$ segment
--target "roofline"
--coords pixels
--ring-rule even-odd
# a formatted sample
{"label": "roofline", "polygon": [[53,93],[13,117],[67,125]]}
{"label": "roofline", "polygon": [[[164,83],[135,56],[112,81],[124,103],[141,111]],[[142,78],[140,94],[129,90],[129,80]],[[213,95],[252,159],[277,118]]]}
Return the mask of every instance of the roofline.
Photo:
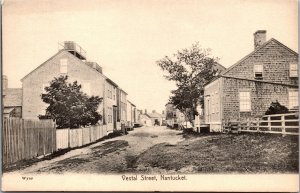
{"label": "roofline", "polygon": [[226,70],[226,66],[225,68],[224,66],[217,62],[214,63],[221,67],[225,70]]}
{"label": "roofline", "polygon": [[53,59],[55,57],[59,54],[64,51],[67,51],[63,49],[61,50],[60,50],[55,54],[44,62],[37,67],[26,75],[21,79],[21,81],[22,83],[24,79],[25,79],[31,74],[37,70],[41,67],[46,63]]}
{"label": "roofline", "polygon": [[230,71],[233,68],[242,62],[247,59],[252,55],[256,53],[257,51],[261,49],[266,45],[272,41],[274,41],[287,49],[292,53],[298,56],[298,53],[294,51],[288,47],[284,45],[284,44],[273,38],[272,38],[266,42],[244,57],[231,66],[227,69],[225,71],[221,72],[221,75],[223,75]]}
{"label": "roofline", "polygon": [[119,87],[117,84],[110,79],[106,77],[106,80],[113,85],[117,87]]}
{"label": "roofline", "polygon": [[263,83],[272,84],[280,85],[284,86],[288,86],[298,88],[298,85],[288,84],[283,83],[279,83],[268,81],[260,80],[256,80],[244,78],[235,77],[220,75],[220,77],[235,79],[250,81]]}
{"label": "roofline", "polygon": [[136,107],[137,106],[130,101],[128,100],[126,101],[132,105],[132,106]]}
{"label": "roofline", "polygon": [[127,95],[129,94],[122,89],[120,87],[119,90],[123,92]]}

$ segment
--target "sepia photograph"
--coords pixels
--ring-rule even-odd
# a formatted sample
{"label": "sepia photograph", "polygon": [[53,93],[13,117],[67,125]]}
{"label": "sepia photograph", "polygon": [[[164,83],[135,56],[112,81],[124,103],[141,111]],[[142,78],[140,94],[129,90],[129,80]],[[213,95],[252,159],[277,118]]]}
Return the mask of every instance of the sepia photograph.
{"label": "sepia photograph", "polygon": [[230,191],[248,191],[299,192],[299,162],[298,27],[298,0],[78,0],[2,0],[1,24],[2,50],[2,101],[2,130],[1,134],[2,162],[2,191]]}

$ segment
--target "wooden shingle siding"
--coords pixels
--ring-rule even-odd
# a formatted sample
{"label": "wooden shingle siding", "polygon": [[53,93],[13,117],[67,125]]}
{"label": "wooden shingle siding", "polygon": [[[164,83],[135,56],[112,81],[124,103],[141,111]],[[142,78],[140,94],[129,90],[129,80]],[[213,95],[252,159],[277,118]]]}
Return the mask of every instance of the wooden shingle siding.
{"label": "wooden shingle siding", "polygon": [[[244,80],[232,78],[228,78],[222,77],[223,81],[223,119],[226,120],[238,120],[236,119],[244,120],[248,118],[252,118],[259,117],[263,116],[266,111],[270,106],[271,102],[275,102],[277,101],[284,106],[288,107],[288,90],[296,87],[280,85],[269,83],[262,83],[248,80]],[[240,112],[239,104],[240,104],[238,92],[246,90],[250,91],[251,101],[251,112]]]}
{"label": "wooden shingle siding", "polygon": [[290,78],[289,73],[290,63],[298,63],[298,55],[288,49],[280,43],[274,39],[269,40],[264,47],[263,46],[257,50],[251,55],[237,64],[237,65],[232,68],[227,72],[223,75],[234,77],[249,79],[254,79],[254,64],[263,64],[263,80],[266,81],[281,83],[287,84],[291,84],[298,85],[298,78]]}

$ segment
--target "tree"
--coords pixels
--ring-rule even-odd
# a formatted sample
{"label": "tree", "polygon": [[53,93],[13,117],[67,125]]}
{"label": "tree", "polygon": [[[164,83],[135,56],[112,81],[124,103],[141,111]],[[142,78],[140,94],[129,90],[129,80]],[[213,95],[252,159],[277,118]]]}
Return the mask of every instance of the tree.
{"label": "tree", "polygon": [[196,110],[197,104],[203,106],[204,102],[204,85],[210,81],[215,75],[218,71],[213,69],[213,65],[217,62],[217,58],[210,57],[210,49],[204,49],[200,48],[198,43],[192,45],[192,47],[188,49],[184,49],[177,51],[173,58],[166,56],[162,59],[156,62],[160,66],[162,70],[167,72],[168,74],[164,76],[167,80],[176,82],[177,89],[171,91],[171,95],[168,101],[171,103],[184,114],[191,122],[194,118],[194,116],[198,114]]}
{"label": "tree", "polygon": [[55,78],[50,82],[50,86],[45,87],[46,94],[41,95],[42,100],[49,105],[46,110],[46,115],[39,115],[40,118],[48,117],[56,120],[57,128],[77,128],[81,126],[94,125],[99,121],[102,117],[97,111],[99,105],[102,101],[102,98],[95,96],[90,97],[86,94],[81,91],[81,86],[75,81],[72,83],[67,83],[68,76],[62,76]]}
{"label": "tree", "polygon": [[271,104],[267,111],[266,110],[265,115],[280,114],[284,114],[289,112],[288,108],[282,105],[277,101],[275,102],[271,102]]}

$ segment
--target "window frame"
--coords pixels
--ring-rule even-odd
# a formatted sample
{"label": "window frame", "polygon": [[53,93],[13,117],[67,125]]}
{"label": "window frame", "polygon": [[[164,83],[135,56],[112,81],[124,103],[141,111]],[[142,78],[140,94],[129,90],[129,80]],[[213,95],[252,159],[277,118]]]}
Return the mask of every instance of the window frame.
{"label": "window frame", "polygon": [[[249,91],[239,91],[239,108],[240,112],[250,112],[252,111],[251,96],[251,92]],[[248,98],[244,99],[240,98],[243,96],[240,94],[245,93],[249,94],[248,95]],[[246,106],[249,105],[249,107],[247,108],[244,107]]]}
{"label": "window frame", "polygon": [[[258,80],[262,80],[263,78],[263,73],[264,69],[263,71],[264,67],[263,69],[263,64],[254,64],[253,70],[254,72],[254,78]],[[259,70],[257,70],[257,68],[255,67],[260,66]],[[261,75],[262,76],[257,76],[257,75]]]}
{"label": "window frame", "polygon": [[[289,77],[298,77],[298,63],[289,63]],[[292,69],[292,66],[296,67],[294,68],[296,69]]]}
{"label": "window frame", "polygon": [[[299,95],[299,91],[297,90],[288,90],[288,108],[291,109],[296,109],[294,108],[299,107],[299,97],[298,99]],[[292,96],[290,95],[293,93],[297,93],[297,94],[293,96],[293,99],[296,99],[296,101],[292,101],[291,98]]]}

